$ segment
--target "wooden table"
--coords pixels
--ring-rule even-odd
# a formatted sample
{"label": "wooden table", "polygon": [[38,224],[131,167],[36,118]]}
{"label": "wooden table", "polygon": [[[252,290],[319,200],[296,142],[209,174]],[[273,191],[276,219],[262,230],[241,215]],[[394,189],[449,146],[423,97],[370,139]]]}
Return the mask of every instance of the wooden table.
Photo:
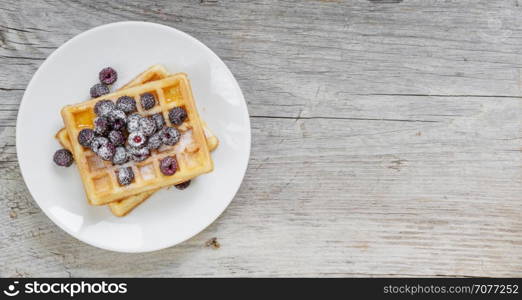
{"label": "wooden table", "polygon": [[[522,276],[522,70],[522,10],[519,1],[433,1],[422,0],[370,1],[223,1],[128,1],[126,5],[113,1],[36,1],[0,0],[0,276],[424,276]],[[66,40],[96,25],[125,20],[143,20],[166,24],[186,32],[205,43],[223,59],[239,81],[247,100],[252,124],[252,148],[250,164],[241,189],[225,213],[209,228],[181,245],[153,253],[127,254],[108,252],[84,244],[64,233],[43,214],[28,192],[19,171],[15,147],[15,125],[18,106],[30,78],[45,58]],[[206,245],[215,236],[220,248]]]}

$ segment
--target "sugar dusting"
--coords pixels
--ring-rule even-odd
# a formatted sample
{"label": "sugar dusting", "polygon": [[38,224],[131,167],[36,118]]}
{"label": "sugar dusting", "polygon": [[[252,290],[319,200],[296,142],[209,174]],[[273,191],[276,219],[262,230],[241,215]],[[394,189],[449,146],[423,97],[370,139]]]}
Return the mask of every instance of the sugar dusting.
{"label": "sugar dusting", "polygon": [[88,157],[88,163],[91,170],[95,170],[100,169],[105,167],[105,166],[101,158],[96,155],[95,155]]}
{"label": "sugar dusting", "polygon": [[151,164],[140,167],[140,171],[141,175],[144,180],[147,180],[155,178],[155,172],[154,168],[152,164]]}
{"label": "sugar dusting", "polygon": [[192,130],[188,130],[184,132],[183,132],[179,141],[175,146],[174,148],[174,152],[176,153],[180,153],[184,152],[186,148],[190,145],[194,143],[193,137],[192,134]]}

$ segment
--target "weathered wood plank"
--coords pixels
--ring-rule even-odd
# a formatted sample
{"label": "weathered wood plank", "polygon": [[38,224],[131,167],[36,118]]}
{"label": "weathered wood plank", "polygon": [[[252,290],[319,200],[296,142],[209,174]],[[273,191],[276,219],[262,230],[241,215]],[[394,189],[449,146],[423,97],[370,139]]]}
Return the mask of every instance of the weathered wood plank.
{"label": "weathered wood plank", "polygon": [[[26,1],[0,0],[0,210],[0,276],[409,276],[520,276],[522,272],[522,231],[521,122],[522,80],[521,73],[522,23],[518,1],[403,1],[394,5],[363,1],[157,1],[153,4],[138,0],[121,3],[101,1]],[[29,194],[19,173],[15,150],[15,126],[18,103],[32,74],[47,55],[72,36],[96,25],[129,19],[153,21],[173,26],[198,38],[224,59],[242,86],[252,117],[253,146],[249,169],[237,197],[218,221],[194,238],[174,248],[147,254],[119,254],[95,249],[71,238],[45,217]],[[211,238],[216,236],[221,246],[217,251],[204,245]],[[292,171],[282,178],[281,169]]]}

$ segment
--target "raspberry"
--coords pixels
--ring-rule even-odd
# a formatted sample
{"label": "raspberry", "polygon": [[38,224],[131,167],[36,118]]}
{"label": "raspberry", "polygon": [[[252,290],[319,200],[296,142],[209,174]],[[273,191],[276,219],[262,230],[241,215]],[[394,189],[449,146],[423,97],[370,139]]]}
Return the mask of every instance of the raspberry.
{"label": "raspberry", "polygon": [[72,154],[69,150],[65,149],[61,149],[56,151],[53,157],[53,161],[59,166],[68,167],[74,162]]}
{"label": "raspberry", "polygon": [[138,131],[140,126],[139,123],[142,117],[138,114],[131,114],[127,119],[127,130],[130,132],[134,132]]}
{"label": "raspberry", "polygon": [[173,146],[171,145],[175,145],[178,142],[180,138],[180,134],[178,130],[176,128],[172,127],[165,127],[159,132],[163,144]]}
{"label": "raspberry", "polygon": [[80,144],[81,145],[85,147],[90,147],[90,145],[92,141],[94,138],[94,131],[91,129],[85,128],[80,131],[78,135],[78,141]]}
{"label": "raspberry", "polygon": [[117,72],[113,69],[110,67],[106,67],[99,72],[99,79],[101,83],[108,85],[113,84],[117,79]]}
{"label": "raspberry", "polygon": [[99,147],[97,152],[96,152],[101,159],[108,161],[112,160],[113,157],[115,153],[115,146],[111,143],[110,142],[106,144]]}
{"label": "raspberry", "polygon": [[183,182],[179,184],[176,184],[175,187],[180,190],[184,190],[185,189],[190,185],[191,181],[192,180],[188,180],[188,181]]}
{"label": "raspberry", "polygon": [[109,120],[114,130],[120,130],[126,127],[126,115],[123,111],[116,109],[109,113]]}
{"label": "raspberry", "polygon": [[168,156],[160,160],[160,169],[163,174],[169,176],[175,174],[178,168],[177,160],[173,157]]}
{"label": "raspberry", "polygon": [[140,99],[143,110],[148,110],[154,107],[156,101],[154,95],[150,93],[145,93],[140,96]]}
{"label": "raspberry", "polygon": [[133,97],[127,96],[122,96],[117,99],[116,105],[117,109],[119,109],[125,112],[126,113],[131,113],[136,111],[137,110],[136,106],[136,102]]}
{"label": "raspberry", "polygon": [[122,168],[118,169],[117,174],[118,181],[120,185],[129,185],[134,179],[134,174],[131,167],[125,167],[127,168]]}
{"label": "raspberry", "polygon": [[141,118],[139,122],[139,130],[147,136],[149,136],[153,135],[156,131],[156,127],[155,123],[152,119],[148,118]]}
{"label": "raspberry", "polygon": [[112,143],[116,146],[119,146],[124,144],[125,142],[125,137],[121,131],[116,130],[112,130],[109,134],[108,137],[111,143]]}
{"label": "raspberry", "polygon": [[110,92],[109,88],[106,85],[99,83],[94,85],[90,88],[90,94],[92,98],[97,98],[110,93]]}
{"label": "raspberry", "polygon": [[125,147],[119,146],[121,147],[116,147],[114,157],[113,155],[112,162],[115,164],[119,165],[123,164],[127,162],[129,158],[129,155]]}
{"label": "raspberry", "polygon": [[127,139],[128,144],[132,147],[137,148],[141,148],[145,145],[147,141],[146,136],[142,133],[138,131],[136,132],[134,132],[130,133]]}
{"label": "raspberry", "polygon": [[110,125],[108,119],[105,117],[98,117],[94,119],[94,131],[96,134],[104,136],[105,135],[108,133]]}
{"label": "raspberry", "polygon": [[180,125],[184,122],[187,117],[187,113],[184,108],[180,107],[176,107],[171,110],[170,110],[168,115],[169,117],[170,122],[175,125]]}
{"label": "raspberry", "polygon": [[157,129],[158,129],[162,128],[165,124],[165,121],[163,115],[161,113],[157,113],[149,117],[155,122],[155,124]]}
{"label": "raspberry", "polygon": [[95,137],[91,143],[91,150],[96,153],[97,153],[100,148],[105,145],[109,143],[109,141],[107,138],[103,137]]}
{"label": "raspberry", "polygon": [[150,156],[150,152],[148,148],[145,147],[140,149],[131,147],[128,147],[127,149],[130,154],[132,160],[138,162],[144,161],[145,160]]}
{"label": "raspberry", "polygon": [[108,100],[100,100],[95,104],[94,109],[95,114],[98,116],[104,117],[109,115],[115,108],[115,105],[112,101]]}
{"label": "raspberry", "polygon": [[157,149],[161,146],[162,142],[162,141],[161,137],[159,133],[160,132],[156,133],[149,138],[148,141],[147,147],[151,150]]}

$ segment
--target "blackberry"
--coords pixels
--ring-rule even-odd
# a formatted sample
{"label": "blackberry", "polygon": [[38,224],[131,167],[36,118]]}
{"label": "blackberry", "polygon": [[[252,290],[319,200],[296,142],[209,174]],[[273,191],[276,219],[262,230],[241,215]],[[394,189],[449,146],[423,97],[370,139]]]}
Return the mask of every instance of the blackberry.
{"label": "blackberry", "polygon": [[184,122],[187,117],[187,113],[184,108],[180,107],[176,107],[171,110],[170,110],[168,115],[169,117],[170,122],[175,125],[180,125]]}
{"label": "blackberry", "polygon": [[131,159],[136,162],[140,162],[145,160],[150,156],[150,152],[148,148],[144,147],[144,148],[137,149],[139,148],[128,147],[127,149],[130,154]]}
{"label": "blackberry", "polygon": [[151,93],[145,93],[141,95],[140,94],[140,99],[141,105],[144,110],[148,110],[154,107],[156,101],[154,95]]}
{"label": "blackberry", "polygon": [[129,96],[122,96],[117,99],[116,105],[117,109],[121,110],[128,114],[128,113],[132,113],[136,111],[137,110],[136,106],[136,102],[135,99]]}
{"label": "blackberry", "polygon": [[137,148],[141,148],[145,145],[147,141],[146,136],[142,133],[138,131],[136,132],[134,132],[130,133],[127,139],[128,144],[132,147]]}
{"label": "blackberry", "polygon": [[94,111],[97,116],[101,116],[104,117],[109,115],[115,108],[115,104],[110,100],[101,100],[97,102],[94,107]]}
{"label": "blackberry", "polygon": [[126,167],[124,168],[119,168],[117,172],[118,183],[121,185],[129,185],[134,179],[134,174],[131,167]]}
{"label": "blackberry", "polygon": [[104,136],[105,135],[109,132],[110,126],[108,119],[105,117],[98,117],[94,119],[94,131],[96,134]]}
{"label": "blackberry", "polygon": [[120,165],[126,163],[129,159],[129,155],[125,147],[119,146],[121,147],[116,147],[114,156],[113,156],[112,160],[113,164]]}
{"label": "blackberry", "polygon": [[111,161],[115,153],[115,146],[111,143],[110,142],[106,144],[99,147],[97,152],[96,152],[100,158],[107,161]]}
{"label": "blackberry", "polygon": [[173,146],[171,145],[175,145],[178,142],[180,138],[180,134],[178,130],[176,128],[172,127],[165,127],[159,132],[163,144]]}
{"label": "blackberry", "polygon": [[85,128],[80,131],[78,135],[78,141],[80,144],[81,145],[85,147],[90,147],[90,145],[95,136],[94,133],[95,132],[91,129]]}
{"label": "blackberry", "polygon": [[99,136],[100,137],[95,137],[91,143],[91,150],[96,153],[98,153],[99,149],[103,146],[108,144],[109,142],[109,140],[107,138]]}
{"label": "blackberry", "polygon": [[155,124],[157,129],[158,129],[162,128],[165,124],[165,121],[163,115],[160,113],[156,113],[149,117],[155,122]]}
{"label": "blackberry", "polygon": [[113,84],[117,79],[117,72],[113,69],[110,67],[106,67],[99,72],[99,79],[101,83],[108,85]]}
{"label": "blackberry", "polygon": [[169,176],[175,174],[178,168],[178,164],[176,159],[174,157],[168,156],[160,160],[160,169],[163,174]]}
{"label": "blackberry", "polygon": [[113,130],[109,132],[108,137],[110,141],[110,142],[114,144],[114,146],[119,146],[125,144],[125,138],[124,134],[120,131],[116,130]]}
{"label": "blackberry", "polygon": [[121,110],[115,109],[109,113],[109,120],[113,129],[116,130],[120,130],[126,127],[126,114]]}
{"label": "blackberry", "polygon": [[192,180],[188,180],[188,181],[183,182],[179,184],[176,184],[175,187],[180,190],[184,190],[185,189],[190,185],[191,181]]}
{"label": "blackberry", "polygon": [[110,93],[110,92],[109,88],[105,85],[100,83],[97,83],[90,88],[90,94],[92,98],[97,98]]}
{"label": "blackberry", "polygon": [[56,151],[53,157],[53,161],[59,166],[68,167],[74,162],[72,154],[69,150],[65,149],[61,149]]}
{"label": "blackberry", "polygon": [[139,131],[140,131],[147,136],[149,136],[153,135],[156,131],[156,127],[155,123],[152,119],[148,118],[141,118],[139,122]]}
{"label": "blackberry", "polygon": [[149,137],[148,141],[147,146],[150,150],[154,150],[159,148],[162,144],[162,140],[160,134],[158,133],[160,132],[156,133],[150,137]]}
{"label": "blackberry", "polygon": [[127,119],[127,128],[128,132],[134,132],[138,131],[140,126],[139,123],[142,117],[138,114],[131,114]]}

